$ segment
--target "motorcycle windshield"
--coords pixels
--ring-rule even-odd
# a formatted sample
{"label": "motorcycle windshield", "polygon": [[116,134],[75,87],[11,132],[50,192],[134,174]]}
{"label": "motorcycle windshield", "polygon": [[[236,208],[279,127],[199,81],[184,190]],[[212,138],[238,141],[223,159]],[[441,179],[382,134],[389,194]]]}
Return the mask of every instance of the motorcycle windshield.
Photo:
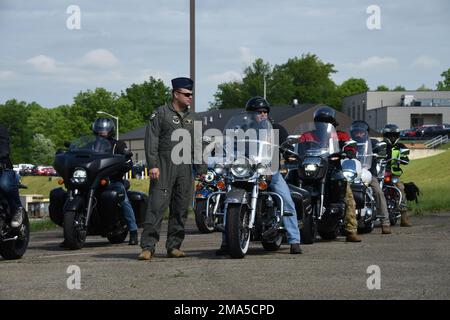
{"label": "motorcycle windshield", "polygon": [[239,160],[243,160],[253,165],[263,164],[267,167],[274,167],[270,174],[275,173],[278,169],[275,163],[276,146],[278,146],[278,142],[270,120],[255,112],[244,112],[231,118],[226,125],[223,132],[224,136],[225,164],[232,164]]}
{"label": "motorcycle windshield", "polygon": [[365,127],[354,126],[352,131],[351,129],[350,133],[351,139],[357,142],[357,153],[356,158],[361,162],[362,168],[371,169],[373,152],[372,151],[372,144],[368,133]]}
{"label": "motorcycle windshield", "polygon": [[339,143],[338,136],[334,127],[334,126],[328,123],[318,122],[311,122],[300,124],[295,131],[295,135],[300,135],[298,144],[296,144],[296,151],[300,157],[313,156],[327,156],[339,152]]}
{"label": "motorcycle windshield", "polygon": [[74,141],[70,144],[69,151],[72,152],[85,152],[97,154],[112,154],[113,152],[111,143],[105,138],[97,136],[85,136]]}

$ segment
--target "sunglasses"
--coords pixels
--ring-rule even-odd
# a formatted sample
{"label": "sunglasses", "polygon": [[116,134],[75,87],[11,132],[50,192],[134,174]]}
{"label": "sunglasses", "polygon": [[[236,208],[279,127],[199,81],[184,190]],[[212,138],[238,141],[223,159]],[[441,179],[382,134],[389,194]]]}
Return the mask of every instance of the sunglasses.
{"label": "sunglasses", "polygon": [[268,111],[266,110],[260,110],[256,112],[259,114],[268,114]]}
{"label": "sunglasses", "polygon": [[193,94],[191,93],[186,93],[178,91],[175,91],[178,93],[186,97],[188,97],[188,98],[193,96]]}

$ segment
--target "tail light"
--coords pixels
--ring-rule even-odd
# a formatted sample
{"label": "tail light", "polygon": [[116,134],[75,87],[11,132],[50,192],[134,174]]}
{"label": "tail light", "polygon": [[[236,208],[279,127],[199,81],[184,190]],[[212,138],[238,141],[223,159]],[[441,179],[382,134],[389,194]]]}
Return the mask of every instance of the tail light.
{"label": "tail light", "polygon": [[392,179],[392,177],[391,172],[386,171],[385,173],[384,180],[385,183],[390,183]]}
{"label": "tail light", "polygon": [[106,179],[101,179],[99,184],[101,185],[99,186],[103,186],[103,187],[108,185],[109,183],[110,182]]}

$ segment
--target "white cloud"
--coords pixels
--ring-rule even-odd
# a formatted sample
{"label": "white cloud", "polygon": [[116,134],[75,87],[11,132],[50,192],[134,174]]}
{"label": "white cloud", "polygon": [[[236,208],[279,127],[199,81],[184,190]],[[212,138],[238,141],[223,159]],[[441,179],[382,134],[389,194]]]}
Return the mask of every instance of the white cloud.
{"label": "white cloud", "polygon": [[208,76],[208,80],[212,82],[219,83],[221,83],[233,81],[238,81],[242,80],[243,75],[238,72],[234,71],[226,71],[226,72],[218,74],[216,74]]}
{"label": "white cloud", "polygon": [[240,58],[246,66],[250,66],[255,60],[256,58],[257,57],[252,54],[251,53],[249,48],[245,47],[241,47],[239,48],[240,54]]}
{"label": "white cloud", "polygon": [[57,71],[57,63],[54,59],[44,55],[39,55],[34,57],[27,60],[26,62],[32,65],[37,71],[45,73],[53,73]]}
{"label": "white cloud", "polygon": [[0,70],[0,80],[7,80],[15,76],[15,72],[8,70]]}
{"label": "white cloud", "polygon": [[106,69],[115,67],[119,64],[119,60],[109,51],[105,49],[95,49],[85,54],[82,60],[82,65],[87,66]]}
{"label": "white cloud", "polygon": [[372,56],[356,64],[352,63],[350,63],[344,64],[344,66],[352,68],[361,69],[371,69],[386,68],[390,68],[398,66],[398,60],[392,57],[386,57]]}
{"label": "white cloud", "polygon": [[412,66],[412,67],[416,68],[415,67],[426,69],[429,69],[440,66],[440,61],[431,57],[427,56],[421,56],[419,57],[413,61]]}

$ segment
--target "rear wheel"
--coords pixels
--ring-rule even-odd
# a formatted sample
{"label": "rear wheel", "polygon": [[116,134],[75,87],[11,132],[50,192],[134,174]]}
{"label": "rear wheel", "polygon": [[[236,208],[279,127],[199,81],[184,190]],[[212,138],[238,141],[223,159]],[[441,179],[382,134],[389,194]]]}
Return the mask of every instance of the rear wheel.
{"label": "rear wheel", "polygon": [[229,251],[232,258],[243,258],[245,255],[247,253],[250,241],[250,236],[251,232],[249,228],[250,212],[246,205],[238,204],[229,204],[227,209],[226,226],[226,233],[229,247]]}
{"label": "rear wheel", "polygon": [[196,199],[195,204],[194,213],[195,211],[195,220],[197,227],[201,233],[212,233],[214,230],[214,218],[212,214],[211,215],[214,204],[214,201],[210,201],[209,212],[210,214],[208,218],[206,216],[206,206],[207,200],[205,199]]}
{"label": "rear wheel", "polygon": [[63,226],[65,246],[70,249],[74,250],[81,249],[84,245],[86,238],[87,233],[85,221],[85,216],[81,212],[69,211],[64,212],[64,222]]}
{"label": "rear wheel", "polygon": [[29,221],[28,216],[26,212],[24,212],[23,222],[22,225],[18,231],[17,238],[16,240],[12,240],[0,243],[0,254],[3,258],[7,260],[11,260],[20,259],[25,253],[27,249],[29,241],[29,231],[30,233],[29,225]]}

